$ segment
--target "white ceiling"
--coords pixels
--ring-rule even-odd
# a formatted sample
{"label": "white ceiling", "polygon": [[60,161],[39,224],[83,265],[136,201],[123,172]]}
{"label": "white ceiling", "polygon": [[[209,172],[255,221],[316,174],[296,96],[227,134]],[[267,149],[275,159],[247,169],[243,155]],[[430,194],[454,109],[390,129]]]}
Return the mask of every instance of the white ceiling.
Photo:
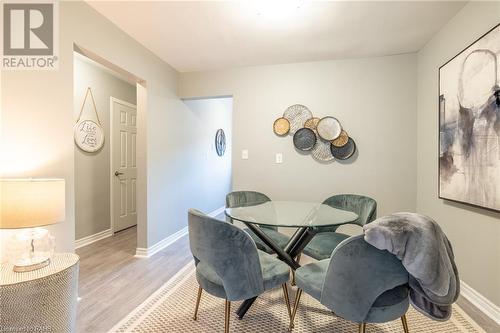
{"label": "white ceiling", "polygon": [[440,1],[436,2],[330,2],[253,0],[249,1],[216,2],[120,1],[90,1],[90,5],[122,29],[180,72],[220,69],[234,67],[312,61],[345,58],[379,56],[415,52],[422,48],[433,35],[464,6],[465,2]]}

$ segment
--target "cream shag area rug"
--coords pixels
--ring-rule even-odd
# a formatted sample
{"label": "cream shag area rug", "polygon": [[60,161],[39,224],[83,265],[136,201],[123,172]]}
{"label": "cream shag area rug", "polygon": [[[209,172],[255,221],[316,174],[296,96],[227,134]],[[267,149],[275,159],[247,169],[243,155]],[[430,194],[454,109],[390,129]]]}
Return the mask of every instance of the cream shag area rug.
{"label": "cream shag area rug", "polygon": [[[212,296],[205,292],[202,295],[197,321],[192,320],[198,287],[194,272],[194,265],[189,264],[180,271],[169,281],[114,327],[110,332],[146,332],[150,333],[183,332],[224,332],[224,300]],[[230,332],[287,332],[288,324],[288,315],[281,288],[267,292],[258,298],[243,320],[239,320],[234,313],[241,302],[232,302],[231,307],[232,315],[230,325]],[[317,301],[304,293],[295,320],[294,333],[315,332],[313,333],[331,332],[348,333],[358,332],[358,325],[335,316]],[[429,319],[410,307],[407,316],[410,333],[455,333],[459,332],[468,333],[485,332],[455,304],[452,318],[446,322],[437,322]],[[367,324],[367,333],[403,333],[403,328],[400,320],[382,324]],[[296,288],[289,288],[291,302],[295,299]]]}

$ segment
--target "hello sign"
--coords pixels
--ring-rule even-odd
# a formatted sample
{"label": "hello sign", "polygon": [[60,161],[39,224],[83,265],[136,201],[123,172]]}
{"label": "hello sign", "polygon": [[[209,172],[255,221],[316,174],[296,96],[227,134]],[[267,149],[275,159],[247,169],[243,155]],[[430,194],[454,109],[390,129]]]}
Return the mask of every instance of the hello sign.
{"label": "hello sign", "polygon": [[[79,117],[76,124],[74,128],[74,136],[75,144],[82,150],[86,152],[95,152],[99,150],[103,147],[104,143],[104,134],[103,129],[100,122],[92,92],[90,88],[88,88],[85,97],[80,113]],[[97,119],[97,123],[90,119],[81,119],[86,100],[89,94],[90,94],[93,104],[95,114]]]}

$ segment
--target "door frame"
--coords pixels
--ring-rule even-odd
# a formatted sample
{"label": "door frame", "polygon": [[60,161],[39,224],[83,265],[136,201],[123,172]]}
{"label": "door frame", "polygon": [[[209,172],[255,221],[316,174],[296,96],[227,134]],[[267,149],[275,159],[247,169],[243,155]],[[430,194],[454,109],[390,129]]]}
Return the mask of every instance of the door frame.
{"label": "door frame", "polygon": [[[130,103],[115,97],[111,96],[110,99],[110,150],[109,149],[110,155],[110,184],[109,182],[110,190],[110,223],[111,233],[115,235],[114,215],[115,217],[114,210],[114,203],[113,186],[113,182],[115,177],[114,173],[113,156],[114,139],[113,141],[115,127],[114,120],[114,112],[115,114],[114,105],[115,102],[123,105],[137,109],[137,105]],[[136,208],[137,206],[137,194],[136,196]],[[138,131],[138,127],[136,123],[136,128]],[[136,164],[137,166],[137,159]]]}

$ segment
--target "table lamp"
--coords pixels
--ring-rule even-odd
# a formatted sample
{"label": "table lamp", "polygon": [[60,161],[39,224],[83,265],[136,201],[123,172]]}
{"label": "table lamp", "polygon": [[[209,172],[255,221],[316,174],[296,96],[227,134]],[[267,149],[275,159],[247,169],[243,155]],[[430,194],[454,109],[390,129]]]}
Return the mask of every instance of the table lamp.
{"label": "table lamp", "polygon": [[50,262],[50,256],[53,251],[53,244],[49,250],[35,248],[35,241],[45,237],[50,237],[47,230],[39,227],[65,221],[65,181],[61,179],[0,179],[0,229],[23,229],[14,232],[16,247],[20,248],[13,261],[15,272],[23,272],[35,270],[47,266]]}

